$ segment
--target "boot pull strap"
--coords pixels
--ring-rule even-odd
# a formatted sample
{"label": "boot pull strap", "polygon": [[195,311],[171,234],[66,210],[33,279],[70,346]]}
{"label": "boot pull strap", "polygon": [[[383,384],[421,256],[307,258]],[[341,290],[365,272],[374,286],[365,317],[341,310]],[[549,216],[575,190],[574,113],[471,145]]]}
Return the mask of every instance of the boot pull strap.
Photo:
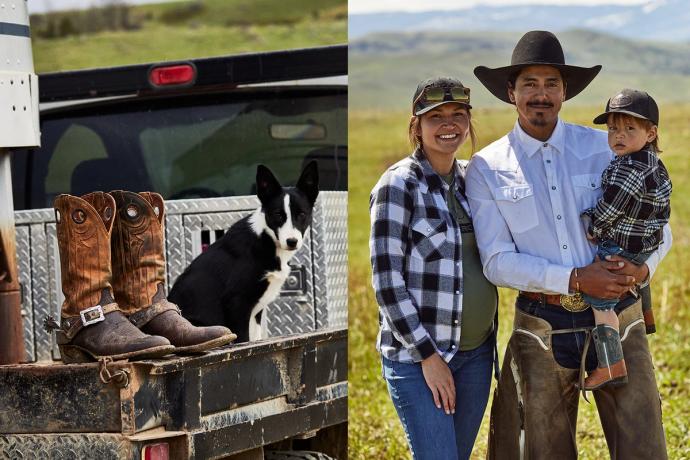
{"label": "boot pull strap", "polygon": [[161,195],[157,193],[153,192],[141,192],[140,194],[151,206],[158,221],[162,227],[164,223],[164,201]]}
{"label": "boot pull strap", "polygon": [[85,201],[89,202],[96,211],[101,219],[107,230],[109,232],[112,227],[115,213],[115,201],[112,196],[104,192],[96,191],[97,192],[92,192],[82,196]]}
{"label": "boot pull strap", "polygon": [[58,196],[55,200],[53,205],[55,213],[56,222],[60,224],[62,219],[71,219],[77,224],[81,224],[85,222],[89,213],[97,214],[107,233],[110,234],[112,229],[116,207],[115,200],[109,194],[102,192],[93,192],[80,197],[64,194]]}
{"label": "boot pull strap", "polygon": [[129,216],[134,217],[140,213],[147,213],[146,209],[137,209],[142,207],[150,209],[152,214],[155,216],[162,229],[164,218],[164,202],[160,194],[153,192],[135,192],[119,190],[109,192],[114,198],[119,208],[123,210],[122,212],[129,213],[128,207],[131,205],[134,206],[132,212],[137,213]]}

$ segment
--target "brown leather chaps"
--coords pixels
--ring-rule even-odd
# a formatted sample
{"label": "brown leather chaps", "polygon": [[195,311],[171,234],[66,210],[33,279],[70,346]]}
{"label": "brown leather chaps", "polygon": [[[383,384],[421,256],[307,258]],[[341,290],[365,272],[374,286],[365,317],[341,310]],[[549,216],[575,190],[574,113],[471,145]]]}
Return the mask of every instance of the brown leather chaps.
{"label": "brown leather chaps", "polygon": [[[500,460],[577,459],[576,428],[579,394],[577,387],[579,370],[562,367],[554,358],[551,345],[552,327],[546,320],[528,314],[516,308],[514,328],[505,353],[500,381],[494,395],[491,413],[489,444],[487,458]],[[593,392],[604,433],[612,459],[666,459],[667,455],[661,410],[661,402],[655,378],[654,369],[648,346],[640,300],[618,314],[624,355],[628,368],[628,384],[618,387],[604,387]]]}

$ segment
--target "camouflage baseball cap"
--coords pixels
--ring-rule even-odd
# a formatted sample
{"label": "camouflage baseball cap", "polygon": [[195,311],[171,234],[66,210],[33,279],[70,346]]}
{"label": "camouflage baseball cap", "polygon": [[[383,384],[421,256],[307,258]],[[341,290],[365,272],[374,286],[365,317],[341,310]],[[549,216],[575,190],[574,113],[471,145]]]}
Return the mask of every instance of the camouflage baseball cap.
{"label": "camouflage baseball cap", "polygon": [[471,109],[470,100],[470,89],[462,84],[460,80],[452,77],[435,77],[421,81],[418,85],[413,97],[412,115],[419,116],[441,105],[448,103],[459,103],[464,105]]}

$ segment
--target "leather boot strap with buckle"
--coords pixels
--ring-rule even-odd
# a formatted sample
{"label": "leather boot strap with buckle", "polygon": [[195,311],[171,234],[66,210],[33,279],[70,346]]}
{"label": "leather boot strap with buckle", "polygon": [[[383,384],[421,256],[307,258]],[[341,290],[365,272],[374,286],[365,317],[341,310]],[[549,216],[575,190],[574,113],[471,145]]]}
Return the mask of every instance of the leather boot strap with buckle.
{"label": "leather boot strap with buckle", "polygon": [[70,342],[76,335],[83,328],[103,321],[108,313],[119,310],[119,306],[115,301],[104,306],[98,305],[80,311],[80,316],[74,316],[62,318],[59,324],[52,316],[47,316],[44,320],[44,328],[47,332],[56,331],[56,340],[58,344]]}
{"label": "leather boot strap with buckle", "polygon": [[143,309],[132,314],[128,317],[131,322],[140,329],[144,326],[151,320],[162,313],[169,310],[174,310],[179,314],[181,314],[179,307],[176,304],[169,302],[166,298],[153,304],[149,307]]}
{"label": "leather boot strap with buckle", "polygon": [[560,306],[569,311],[574,312],[578,312],[586,310],[590,306],[584,300],[582,296],[579,292],[572,295],[561,295],[557,294],[553,295],[534,292],[519,291],[519,296],[530,300],[534,300],[542,302],[546,304]]}

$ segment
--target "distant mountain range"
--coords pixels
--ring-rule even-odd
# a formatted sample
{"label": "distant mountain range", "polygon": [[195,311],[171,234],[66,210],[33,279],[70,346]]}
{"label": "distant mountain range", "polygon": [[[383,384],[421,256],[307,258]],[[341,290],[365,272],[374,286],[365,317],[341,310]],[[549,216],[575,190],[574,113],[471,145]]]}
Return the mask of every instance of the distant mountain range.
{"label": "distant mountain range", "polygon": [[[468,32],[409,32],[405,33],[378,33],[350,41],[349,64],[350,105],[352,109],[370,108],[399,109],[409,106],[412,93],[418,81],[429,76],[440,75],[458,76],[464,83],[472,88],[472,102],[479,107],[505,105],[489,93],[474,76],[473,70],[478,64],[493,67],[509,65],[512,49],[523,32],[485,32],[480,34]],[[625,86],[649,91],[659,102],[669,103],[690,101],[690,43],[661,44],[637,41],[591,31],[578,29],[560,32],[558,36],[565,51],[567,63],[589,67],[598,64],[603,65],[603,70],[588,88],[568,104],[603,105],[609,96]]]}
{"label": "distant mountain range", "polygon": [[521,31],[545,29],[556,32],[574,28],[593,30],[625,37],[644,40],[681,42],[690,40],[690,3],[686,0],[652,0],[645,4],[626,6],[617,5],[583,6],[570,5],[564,6],[532,5],[504,6],[478,6],[466,9],[443,11],[370,13],[366,14],[349,14],[349,36],[351,40],[376,32],[449,31],[463,32],[484,30],[499,31]]}

